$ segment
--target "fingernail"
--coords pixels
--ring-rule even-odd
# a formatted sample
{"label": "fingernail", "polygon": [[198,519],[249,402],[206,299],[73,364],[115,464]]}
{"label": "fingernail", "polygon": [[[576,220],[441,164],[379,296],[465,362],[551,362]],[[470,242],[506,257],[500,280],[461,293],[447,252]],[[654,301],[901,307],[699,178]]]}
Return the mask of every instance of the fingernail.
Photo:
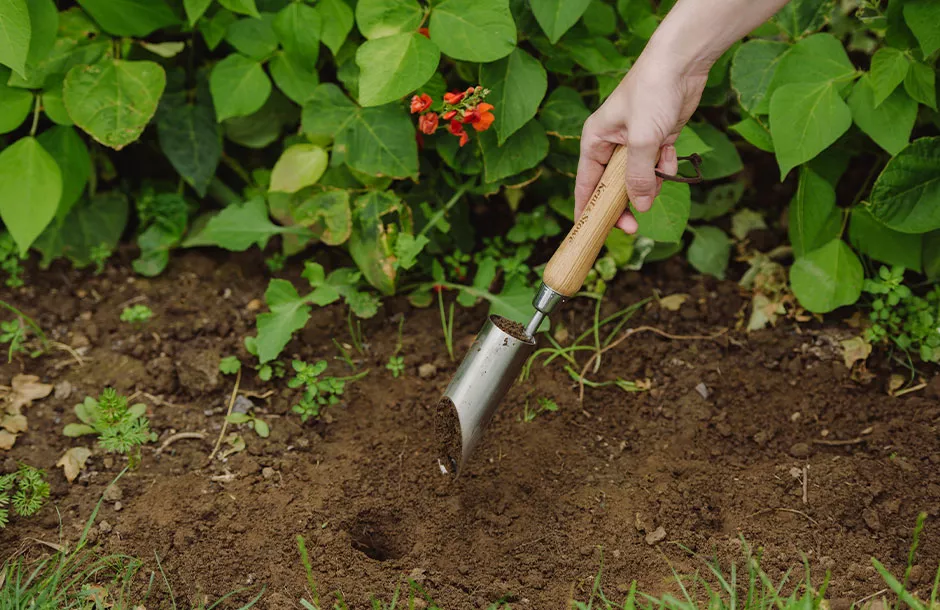
{"label": "fingernail", "polygon": [[652,204],[652,198],[648,196],[638,196],[633,202],[635,208],[639,211],[644,212],[649,210]]}

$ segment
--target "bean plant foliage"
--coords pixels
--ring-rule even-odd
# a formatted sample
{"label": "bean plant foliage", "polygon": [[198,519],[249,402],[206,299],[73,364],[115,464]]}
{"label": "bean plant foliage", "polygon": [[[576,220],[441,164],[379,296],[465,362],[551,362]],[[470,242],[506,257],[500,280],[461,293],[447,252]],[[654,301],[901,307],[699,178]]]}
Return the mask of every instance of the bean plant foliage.
{"label": "bean plant foliage", "polygon": [[[496,313],[523,319],[548,246],[570,221],[582,123],[620,82],[674,2],[632,0],[0,0],[0,239],[7,281],[19,282],[19,260],[36,250],[43,266],[63,257],[79,267],[100,266],[124,238],[137,242],[136,273],[160,275],[176,248],[267,249],[274,270],[290,255],[305,259],[304,288],[284,279],[272,279],[248,349],[263,363],[275,360],[315,307],[341,301],[360,317],[374,316],[383,296],[404,293],[418,306],[430,305],[443,290],[467,307],[485,300]],[[639,236],[613,233],[585,288],[599,293],[617,272],[682,252],[697,271],[723,278],[735,249],[743,249],[749,232],[773,222],[761,210],[738,209],[742,195],[770,188],[777,179],[795,183],[786,221],[793,253],[789,282],[803,309],[823,313],[859,300],[869,259],[936,278],[940,275],[940,147],[936,68],[940,47],[940,5],[934,0],[795,0],[718,60],[709,77],[700,111],[681,132],[678,154],[700,153],[705,182],[701,185],[666,183],[651,212],[639,215]],[[743,172],[742,151],[749,159],[772,153],[780,174],[756,176]],[[491,218],[509,218],[499,235],[468,222],[484,202]]]}

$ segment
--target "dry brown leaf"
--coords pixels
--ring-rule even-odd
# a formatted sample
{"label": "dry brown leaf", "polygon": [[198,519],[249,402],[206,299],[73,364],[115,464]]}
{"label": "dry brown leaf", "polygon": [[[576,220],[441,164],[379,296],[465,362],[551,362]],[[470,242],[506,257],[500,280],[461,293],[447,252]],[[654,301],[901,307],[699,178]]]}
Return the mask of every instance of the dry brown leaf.
{"label": "dry brown leaf", "polygon": [[0,418],[0,427],[14,434],[26,431],[28,429],[27,418],[23,415],[9,415]]}
{"label": "dry brown leaf", "polygon": [[65,452],[56,464],[56,467],[62,467],[67,480],[70,484],[77,478],[88,459],[92,454],[91,450],[85,447],[73,447]]}
{"label": "dry brown leaf", "polygon": [[670,311],[677,311],[690,297],[690,295],[682,293],[677,293],[659,299],[660,306]]}
{"label": "dry brown leaf", "polygon": [[53,388],[51,384],[39,383],[39,377],[32,375],[19,374],[12,379],[12,391],[8,397],[9,404],[6,411],[12,415],[18,415],[22,406],[27,406],[35,400],[44,398],[52,392]]}
{"label": "dry brown leaf", "polygon": [[889,379],[888,384],[888,394],[893,396],[905,383],[905,377],[901,375],[897,374],[892,374]]}
{"label": "dry brown leaf", "polygon": [[11,433],[6,430],[0,430],[0,450],[10,450],[14,444],[16,439],[16,435]]}
{"label": "dry brown leaf", "polygon": [[871,344],[867,342],[860,336],[839,342],[843,349],[843,356],[845,367],[851,369],[855,363],[860,361],[864,362],[873,350]]}

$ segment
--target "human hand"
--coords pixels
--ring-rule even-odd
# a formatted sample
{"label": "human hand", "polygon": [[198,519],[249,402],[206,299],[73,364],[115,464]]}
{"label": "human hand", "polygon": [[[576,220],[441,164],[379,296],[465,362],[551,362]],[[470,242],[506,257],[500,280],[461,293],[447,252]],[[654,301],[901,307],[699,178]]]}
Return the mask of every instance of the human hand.
{"label": "human hand", "polygon": [[[595,113],[588,118],[583,127],[575,192],[575,218],[579,217],[597,185],[617,145],[624,145],[627,149],[626,178],[628,197],[637,211],[645,212],[649,210],[662,185],[662,179],[655,175],[655,169],[667,174],[677,174],[678,162],[674,144],[681,130],[698,106],[708,75],[707,68],[686,69],[669,51],[662,52],[651,44],[641,55],[620,84]],[[635,233],[638,227],[636,219],[628,208],[615,225],[627,233]]]}

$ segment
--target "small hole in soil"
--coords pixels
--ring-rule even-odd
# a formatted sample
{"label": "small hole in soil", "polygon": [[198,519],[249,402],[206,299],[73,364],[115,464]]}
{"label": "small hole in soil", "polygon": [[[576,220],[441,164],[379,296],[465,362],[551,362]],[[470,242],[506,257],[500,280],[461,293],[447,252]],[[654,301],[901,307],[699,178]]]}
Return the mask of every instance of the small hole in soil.
{"label": "small hole in soil", "polygon": [[352,548],[377,561],[385,561],[403,558],[410,550],[409,537],[393,530],[396,525],[400,525],[398,518],[391,514],[375,513],[361,513],[349,530]]}

